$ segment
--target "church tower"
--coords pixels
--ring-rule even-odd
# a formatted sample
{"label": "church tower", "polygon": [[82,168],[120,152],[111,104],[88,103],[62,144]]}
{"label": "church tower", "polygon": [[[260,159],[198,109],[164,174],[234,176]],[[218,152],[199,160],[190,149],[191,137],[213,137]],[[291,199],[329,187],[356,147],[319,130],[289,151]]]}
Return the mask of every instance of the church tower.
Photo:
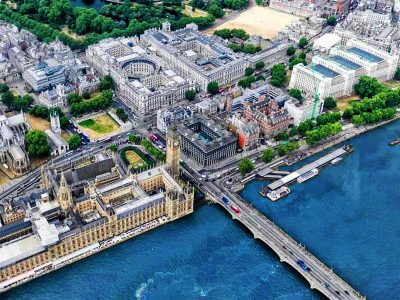
{"label": "church tower", "polygon": [[179,176],[180,166],[180,137],[177,129],[175,125],[173,125],[168,129],[167,136],[166,162],[170,169],[173,176]]}
{"label": "church tower", "polygon": [[58,134],[61,134],[61,129],[59,116],[57,112],[53,112],[50,114],[51,128],[53,131],[54,132]]}
{"label": "church tower", "polygon": [[70,189],[66,179],[63,172],[62,172],[61,176],[60,183],[57,195],[57,201],[58,201],[60,205],[62,210],[65,211],[72,207],[73,203],[71,190]]}

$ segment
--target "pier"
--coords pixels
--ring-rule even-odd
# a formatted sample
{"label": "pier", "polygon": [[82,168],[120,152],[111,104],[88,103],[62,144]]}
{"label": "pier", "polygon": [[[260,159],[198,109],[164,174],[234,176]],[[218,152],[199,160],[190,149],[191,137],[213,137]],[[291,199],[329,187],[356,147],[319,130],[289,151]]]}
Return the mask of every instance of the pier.
{"label": "pier", "polygon": [[353,151],[352,146],[344,146],[332,152],[331,152],[315,161],[302,167],[295,171],[269,184],[262,188],[263,189],[259,192],[263,195],[267,195],[271,191],[277,190],[282,187],[288,185],[296,180],[301,176],[314,169],[318,169],[330,163],[335,159],[343,156]]}

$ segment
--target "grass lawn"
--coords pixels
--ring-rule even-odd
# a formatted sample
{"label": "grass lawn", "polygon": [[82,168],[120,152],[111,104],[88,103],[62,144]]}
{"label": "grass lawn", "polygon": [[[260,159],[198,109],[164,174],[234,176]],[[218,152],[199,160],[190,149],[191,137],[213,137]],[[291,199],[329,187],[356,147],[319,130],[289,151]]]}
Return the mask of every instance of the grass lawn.
{"label": "grass lawn", "polygon": [[348,107],[349,107],[352,102],[358,101],[360,100],[359,96],[355,95],[351,96],[342,98],[336,100],[337,104],[337,109],[341,111],[343,111]]}
{"label": "grass lawn", "polygon": [[388,87],[392,89],[400,87],[400,81],[392,80],[390,81],[384,82],[383,84]]}
{"label": "grass lawn", "polygon": [[43,131],[51,128],[51,126],[50,122],[44,119],[28,114],[26,114],[26,117],[29,124],[32,129]]}
{"label": "grass lawn", "polygon": [[88,119],[78,123],[81,127],[82,131],[87,135],[88,135],[91,140],[96,140],[107,136],[111,133],[119,130],[119,126],[107,113],[92,119]]}
{"label": "grass lawn", "polygon": [[126,157],[132,167],[136,169],[139,168],[147,167],[147,165],[145,161],[134,151],[133,150],[129,150],[124,153],[126,153]]}
{"label": "grass lawn", "polygon": [[117,124],[111,117],[106,114],[103,115],[98,117],[94,119],[88,119],[79,123],[79,125],[83,127],[88,128],[98,133],[108,133],[112,132],[118,128]]}

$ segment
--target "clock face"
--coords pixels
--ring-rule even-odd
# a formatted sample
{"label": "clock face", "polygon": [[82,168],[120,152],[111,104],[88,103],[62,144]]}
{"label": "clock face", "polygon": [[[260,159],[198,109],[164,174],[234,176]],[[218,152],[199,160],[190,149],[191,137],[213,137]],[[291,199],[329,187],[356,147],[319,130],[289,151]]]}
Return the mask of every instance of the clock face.
{"label": "clock face", "polygon": [[178,146],[179,145],[179,141],[175,140],[177,141],[174,141],[174,146]]}

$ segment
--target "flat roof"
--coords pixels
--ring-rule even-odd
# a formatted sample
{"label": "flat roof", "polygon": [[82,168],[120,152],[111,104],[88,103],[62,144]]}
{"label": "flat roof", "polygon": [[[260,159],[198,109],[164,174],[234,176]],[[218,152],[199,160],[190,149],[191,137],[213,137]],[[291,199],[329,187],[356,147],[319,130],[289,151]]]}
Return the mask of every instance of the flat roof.
{"label": "flat roof", "polygon": [[329,59],[347,69],[352,70],[357,70],[361,68],[361,66],[343,57],[336,55],[333,56]]}
{"label": "flat roof", "polygon": [[333,78],[339,75],[341,75],[340,74],[320,64],[316,64],[314,67],[315,72],[317,72],[322,75],[326,77]]}
{"label": "flat roof", "polygon": [[347,51],[356,55],[370,62],[377,63],[383,61],[383,59],[377,56],[362,49],[356,47],[352,47],[348,49],[347,50]]}
{"label": "flat roof", "polygon": [[30,236],[11,243],[4,245],[0,248],[0,268],[9,265],[45,250],[41,242],[40,238],[36,235],[32,235]]}

